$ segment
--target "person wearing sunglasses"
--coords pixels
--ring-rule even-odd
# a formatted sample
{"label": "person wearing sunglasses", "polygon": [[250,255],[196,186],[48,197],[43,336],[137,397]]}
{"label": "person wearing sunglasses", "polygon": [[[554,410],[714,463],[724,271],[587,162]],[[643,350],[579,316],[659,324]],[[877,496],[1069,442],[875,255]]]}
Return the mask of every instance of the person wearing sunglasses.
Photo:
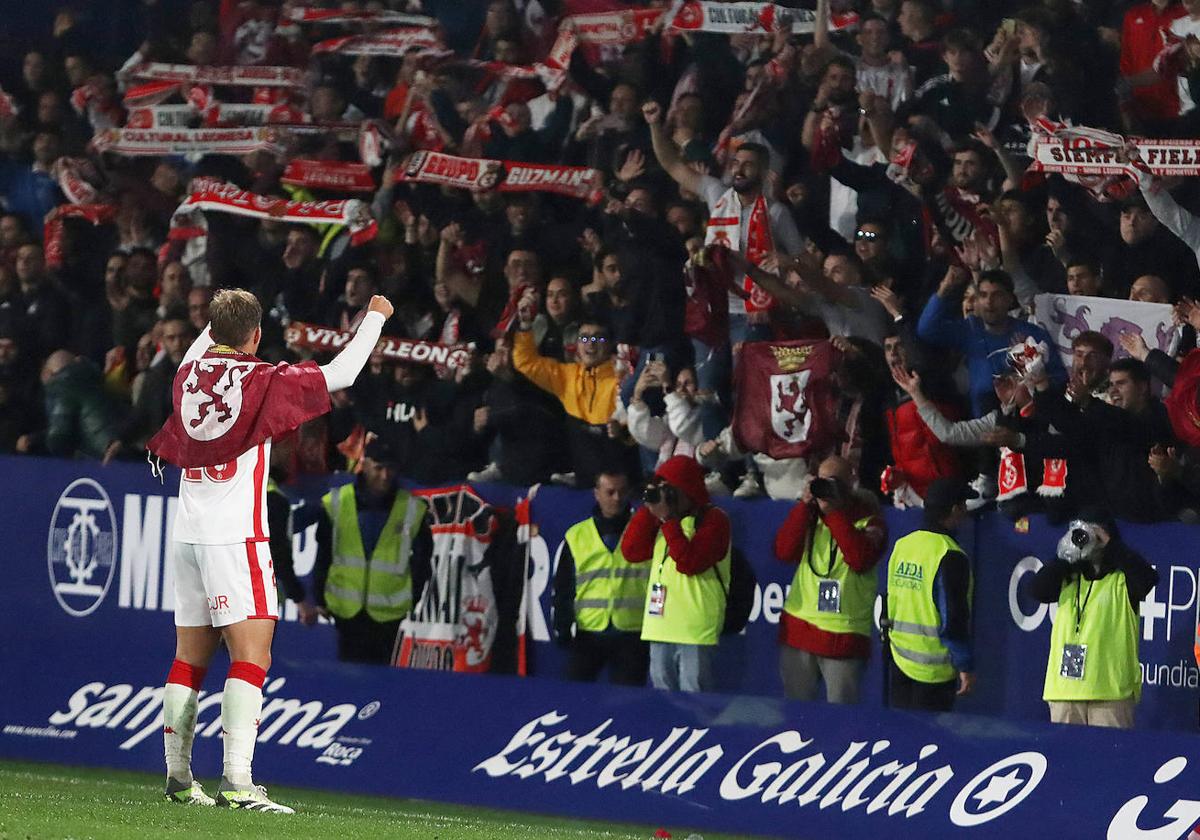
{"label": "person wearing sunglasses", "polygon": [[567,415],[568,443],[577,486],[592,486],[596,474],[628,459],[631,448],[610,440],[607,434],[607,423],[614,413],[619,383],[613,353],[615,349],[607,324],[585,319],[579,325],[574,362],[561,362],[538,354],[531,327],[540,302],[540,295],[531,289],[518,305],[518,330],[514,333],[512,359],[514,369],[535,385],[557,397]]}

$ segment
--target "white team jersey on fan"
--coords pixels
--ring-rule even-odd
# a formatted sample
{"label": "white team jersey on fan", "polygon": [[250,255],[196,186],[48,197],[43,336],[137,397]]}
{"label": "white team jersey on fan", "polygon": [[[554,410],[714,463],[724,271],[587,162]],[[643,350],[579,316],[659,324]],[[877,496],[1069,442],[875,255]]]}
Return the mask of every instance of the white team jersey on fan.
{"label": "white team jersey on fan", "polygon": [[236,461],[212,467],[185,469],[180,482],[179,498],[172,539],[186,543],[216,545],[266,540],[268,535],[266,492],[270,459],[271,441],[269,439],[240,455]]}

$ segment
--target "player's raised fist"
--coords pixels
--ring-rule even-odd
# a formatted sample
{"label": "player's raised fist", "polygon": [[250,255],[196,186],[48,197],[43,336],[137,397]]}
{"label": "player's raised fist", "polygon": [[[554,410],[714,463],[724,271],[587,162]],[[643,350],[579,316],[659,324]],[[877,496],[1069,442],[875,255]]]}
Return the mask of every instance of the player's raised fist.
{"label": "player's raised fist", "polygon": [[661,119],[661,106],[656,102],[652,100],[645,102],[642,106],[642,112],[646,122],[650,125],[655,125],[659,123]]}
{"label": "player's raised fist", "polygon": [[385,320],[391,317],[394,311],[393,305],[387,298],[381,295],[374,295],[369,302],[368,310],[372,312],[378,312],[384,316]]}

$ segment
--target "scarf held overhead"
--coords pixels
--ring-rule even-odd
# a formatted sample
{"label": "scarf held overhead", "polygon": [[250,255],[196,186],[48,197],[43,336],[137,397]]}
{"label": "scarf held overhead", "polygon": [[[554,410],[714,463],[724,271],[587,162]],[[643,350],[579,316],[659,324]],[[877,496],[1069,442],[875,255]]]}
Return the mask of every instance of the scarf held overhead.
{"label": "scarf held overhead", "polygon": [[479,191],[496,189],[502,192],[544,191],[597,202],[601,193],[602,185],[600,171],[585,167],[528,163],[459,157],[431,151],[421,151],[410,156],[400,176],[401,181],[428,183]]}
{"label": "scarf held overhead", "polygon": [[217,185],[204,181],[197,185],[193,183],[194,190],[172,215],[172,227],[184,227],[195,224],[195,215],[198,211],[221,212],[261,219],[270,219],[291,223],[324,224],[341,224],[349,227],[352,244],[358,245],[372,239],[377,231],[377,225],[365,203],[355,199],[344,199],[312,202],[289,200],[256,194],[242,189],[232,184]]}
{"label": "scarf held overhead", "polygon": [[[378,342],[374,352],[391,361],[445,366],[452,369],[465,365],[469,356],[469,348],[465,346],[451,345],[383,336]],[[285,330],[285,340],[289,346],[316,351],[336,351],[346,346],[353,336],[351,332],[293,320]]]}

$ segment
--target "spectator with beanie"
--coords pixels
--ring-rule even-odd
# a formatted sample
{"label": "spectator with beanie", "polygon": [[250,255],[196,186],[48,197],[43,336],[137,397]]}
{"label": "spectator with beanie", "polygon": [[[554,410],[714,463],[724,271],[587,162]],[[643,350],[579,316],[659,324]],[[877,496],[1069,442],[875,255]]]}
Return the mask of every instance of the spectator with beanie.
{"label": "spectator with beanie", "polygon": [[612,684],[644,686],[649,668],[649,650],[641,635],[649,568],[627,562],[622,555],[619,541],[630,519],[628,478],[622,473],[601,473],[597,476],[593,493],[596,503],[590,516],[567,529],[554,580],[554,626],[557,640],[569,648],[568,679],[593,682],[606,667]]}
{"label": "spectator with beanie", "polygon": [[1159,580],[1155,570],[1121,540],[1115,520],[1103,511],[1092,509],[1080,514],[1058,544],[1057,557],[1046,563],[1030,580],[1029,592],[1039,603],[1057,604],[1058,612],[1053,624],[1043,698],[1049,703],[1051,722],[1132,729],[1135,709],[1141,693],[1141,675],[1138,655],[1139,605]]}
{"label": "spectator with beanie", "polygon": [[725,606],[731,578],[731,531],[728,516],[710,502],[702,468],[692,457],[676,456],[661,464],[646,492],[646,502],[632,517],[619,546],[624,557],[629,563],[651,563],[641,639],[650,642],[650,677],[654,688],[694,692],[714,689],[712,661],[724,622]]}
{"label": "spectator with beanie", "polygon": [[828,703],[857,703],[870,645],[870,634],[877,588],[876,566],[886,543],[886,527],[874,497],[856,488],[852,467],[842,458],[833,455],[819,464],[818,473],[775,536],[775,555],[783,562],[798,564],[780,621],[780,671],[787,698],[808,701],[817,700],[820,683],[824,681]]}
{"label": "spectator with beanie", "polygon": [[952,534],[967,517],[966,502],[977,494],[958,479],[939,479],[931,484],[924,500],[924,519],[922,527],[897,541],[888,564],[886,611],[887,638],[891,654],[889,679],[891,708],[951,712],[956,697],[968,694],[975,684],[971,623],[972,576],[969,559]]}

